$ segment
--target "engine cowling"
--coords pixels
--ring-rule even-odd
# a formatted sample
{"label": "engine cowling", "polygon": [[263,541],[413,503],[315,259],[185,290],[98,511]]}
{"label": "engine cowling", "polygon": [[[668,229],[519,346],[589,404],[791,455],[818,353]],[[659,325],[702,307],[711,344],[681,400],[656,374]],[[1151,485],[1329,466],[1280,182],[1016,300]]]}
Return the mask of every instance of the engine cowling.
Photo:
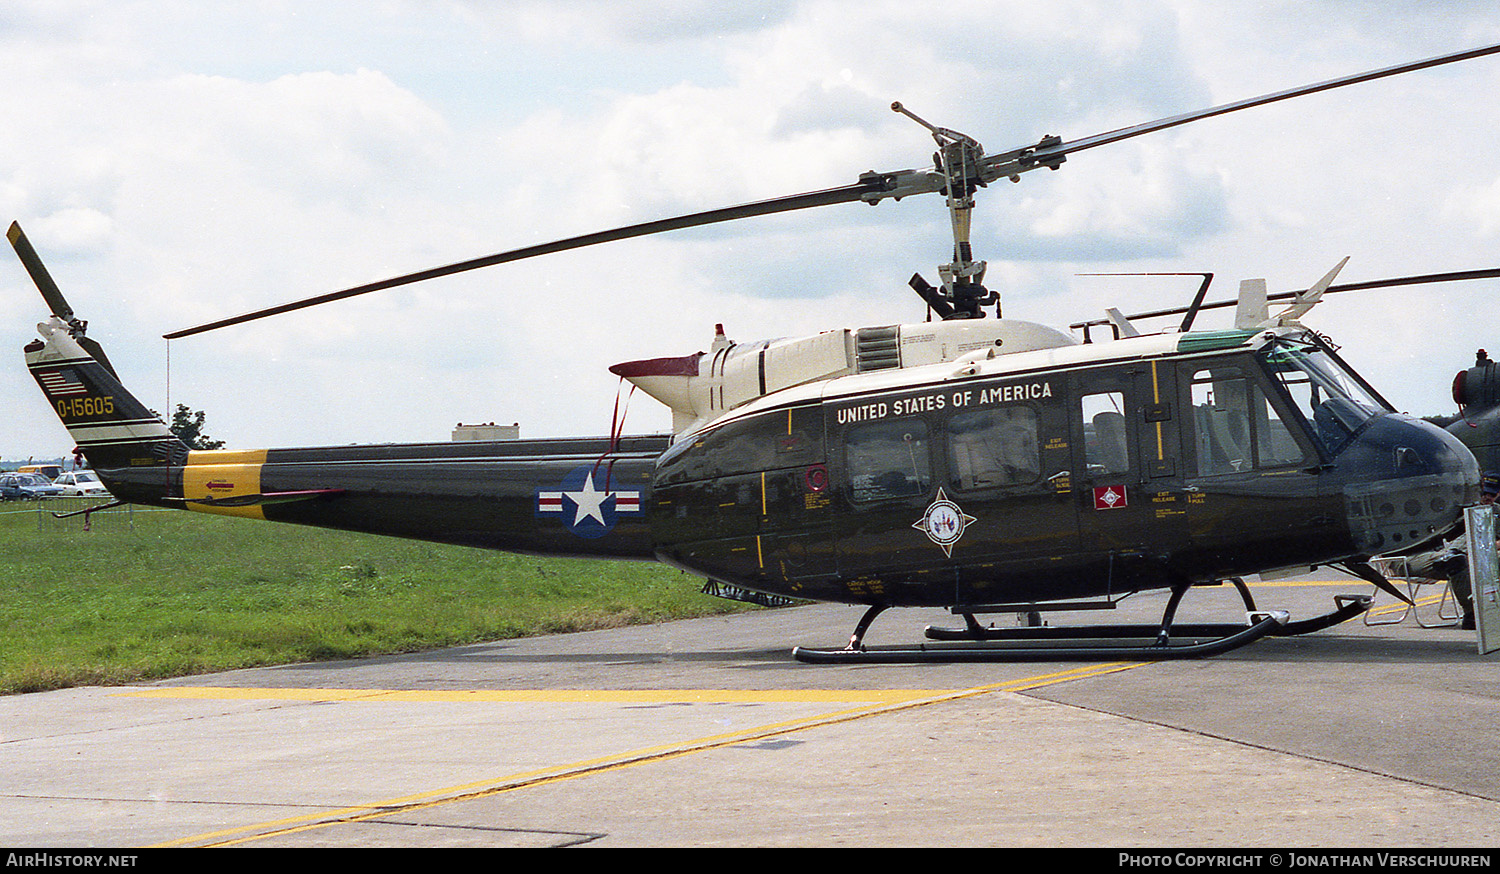
{"label": "engine cowling", "polygon": [[730,342],[719,324],[710,350],[685,356],[627,361],[609,368],[673,410],[673,430],[679,433],[701,425],[749,401],[786,388],[850,374],[945,363],[976,355],[1009,354],[1078,344],[1074,337],[1047,326],[1018,320],[956,320],[830,331],[808,336],[741,343]]}

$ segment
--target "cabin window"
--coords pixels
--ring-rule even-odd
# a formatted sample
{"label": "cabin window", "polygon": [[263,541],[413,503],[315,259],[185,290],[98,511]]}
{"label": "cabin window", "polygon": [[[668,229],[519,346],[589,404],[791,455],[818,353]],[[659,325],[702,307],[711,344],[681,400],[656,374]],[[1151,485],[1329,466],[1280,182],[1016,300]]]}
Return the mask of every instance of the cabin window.
{"label": "cabin window", "polygon": [[1123,392],[1112,391],[1086,395],[1082,399],[1086,463],[1089,477],[1095,477],[1126,474],[1130,467],[1128,433]]}
{"label": "cabin window", "polygon": [[1018,405],[966,413],[953,417],[948,424],[948,439],[951,462],[951,481],[954,487],[965,490],[1014,485],[1033,482],[1041,476],[1037,412],[1029,406]]}
{"label": "cabin window", "polygon": [[932,481],[927,425],[920,420],[898,420],[861,425],[849,429],[845,438],[847,466],[854,500],[862,502],[923,495],[929,491]]}
{"label": "cabin window", "polygon": [[658,461],[658,478],[661,483],[668,484],[802,466],[823,461],[822,427],[821,410],[814,405],[770,412],[748,419],[728,423],[705,434],[676,444]]}
{"label": "cabin window", "polygon": [[1198,470],[1203,476],[1298,464],[1303,460],[1303,454],[1292,433],[1268,398],[1239,366],[1217,365],[1194,372],[1191,384],[1191,394]]}

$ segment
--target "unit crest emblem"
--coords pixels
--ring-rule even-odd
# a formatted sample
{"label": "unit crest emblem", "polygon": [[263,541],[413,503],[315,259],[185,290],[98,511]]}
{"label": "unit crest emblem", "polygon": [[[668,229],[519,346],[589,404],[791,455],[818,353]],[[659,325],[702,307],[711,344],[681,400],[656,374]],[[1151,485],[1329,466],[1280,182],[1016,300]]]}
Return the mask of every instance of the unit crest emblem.
{"label": "unit crest emblem", "polygon": [[967,526],[976,521],[975,517],[965,514],[959,506],[945,495],[943,489],[939,488],[936,498],[927,508],[922,517],[911,526],[924,532],[932,542],[941,547],[947,556],[951,557],[952,548],[962,536]]}

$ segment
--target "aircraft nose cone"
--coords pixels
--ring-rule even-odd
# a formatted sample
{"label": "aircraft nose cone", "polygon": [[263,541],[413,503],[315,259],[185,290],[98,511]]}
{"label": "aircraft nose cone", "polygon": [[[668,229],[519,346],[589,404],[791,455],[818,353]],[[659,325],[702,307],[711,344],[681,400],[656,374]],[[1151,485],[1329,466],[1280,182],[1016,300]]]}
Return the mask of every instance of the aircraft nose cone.
{"label": "aircraft nose cone", "polygon": [[1404,550],[1441,537],[1460,521],[1463,507],[1478,503],[1480,472],[1473,455],[1453,436],[1431,424],[1407,417],[1390,415],[1378,418],[1339,459],[1341,468],[1347,464],[1353,477],[1344,490],[1351,533],[1358,549],[1371,555]]}

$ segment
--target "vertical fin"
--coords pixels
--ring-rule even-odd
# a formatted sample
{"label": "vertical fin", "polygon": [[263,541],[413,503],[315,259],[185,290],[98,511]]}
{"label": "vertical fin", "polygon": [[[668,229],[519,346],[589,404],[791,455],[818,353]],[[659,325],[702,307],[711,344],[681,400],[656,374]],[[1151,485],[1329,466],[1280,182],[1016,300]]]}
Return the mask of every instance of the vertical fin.
{"label": "vertical fin", "polygon": [[28,368],[59,418],[92,467],[101,471],[118,468],[137,469],[184,463],[188,447],[152,412],[124,388],[115,376],[73,339],[62,319],[54,317],[51,321],[37,326],[44,339],[25,348]]}
{"label": "vertical fin", "polygon": [[85,336],[86,323],[77,317],[17,223],[13,222],[6,235],[49,308],[53,318],[36,326],[42,340],[26,345],[25,352],[28,367],[53,409],[81,451],[115,495],[126,499],[159,497],[166,492],[166,478],[153,475],[141,477],[128,474],[185,463],[188,447],[153,413],[123,387],[99,344]]}

